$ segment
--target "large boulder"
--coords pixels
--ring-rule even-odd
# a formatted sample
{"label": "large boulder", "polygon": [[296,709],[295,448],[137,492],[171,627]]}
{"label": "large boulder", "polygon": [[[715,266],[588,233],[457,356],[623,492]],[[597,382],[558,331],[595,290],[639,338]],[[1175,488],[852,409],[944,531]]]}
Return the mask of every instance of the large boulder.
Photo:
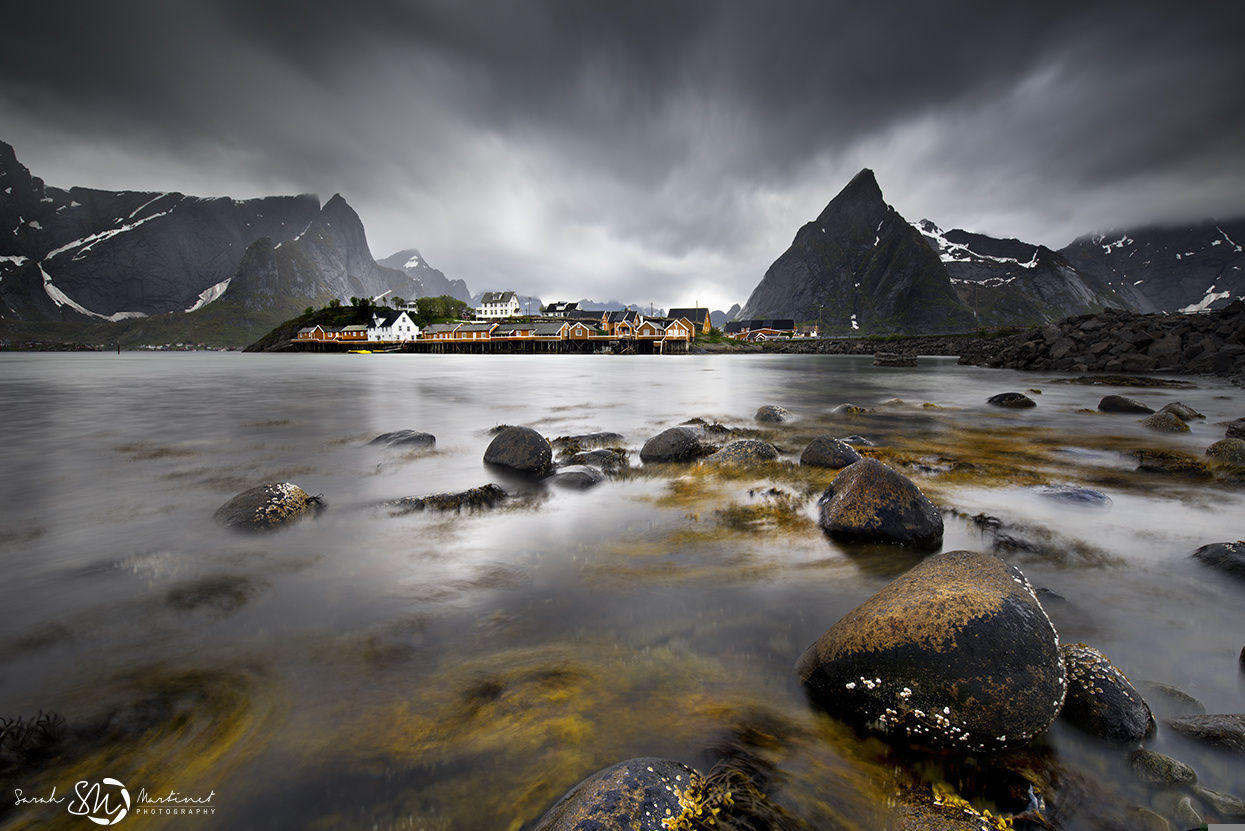
{"label": "large boulder", "polygon": [[1102,398],[1098,405],[1098,409],[1103,412],[1118,413],[1131,413],[1148,414],[1156,412],[1150,407],[1134,399],[1118,395],[1107,395]]}
{"label": "large boulder", "polygon": [[1245,439],[1245,418],[1239,418],[1227,423],[1226,428],[1226,436],[1229,438],[1240,438]]}
{"label": "large boulder", "polygon": [[1202,546],[1195,550],[1190,556],[1202,563],[1239,578],[1245,579],[1245,542],[1232,542],[1213,543]]}
{"label": "large boulder", "polygon": [[1022,393],[1016,392],[1005,392],[989,397],[986,403],[993,406],[1017,409],[1032,408],[1037,406],[1035,401]]}
{"label": "large boulder", "polygon": [[1190,715],[1169,719],[1165,723],[1173,730],[1195,740],[1227,750],[1245,753],[1245,713],[1212,714]]}
{"label": "large boulder", "polygon": [[1210,445],[1205,452],[1207,456],[1223,461],[1235,464],[1245,465],[1245,439],[1235,438],[1225,438]]}
{"label": "large boulder", "polygon": [[847,721],[928,747],[987,752],[1021,745],[1048,729],[1062,705],[1067,684],[1056,632],[1028,581],[1018,569],[991,555],[955,550],[928,557],[836,623],[805,651],[795,668],[813,700]]}
{"label": "large boulder", "polygon": [[1190,428],[1185,421],[1178,416],[1170,412],[1158,412],[1150,415],[1141,421],[1142,425],[1152,430],[1163,432],[1189,432]]}
{"label": "large boulder", "polygon": [[862,456],[852,447],[846,443],[832,436],[822,435],[813,439],[805,449],[800,458],[801,465],[834,469],[844,468],[860,460]]}
{"label": "large boulder", "polygon": [[790,420],[791,416],[790,412],[783,408],[775,405],[762,405],[756,412],[754,417],[756,421],[763,423],[782,423]]}
{"label": "large boulder", "polygon": [[692,460],[711,452],[710,447],[702,441],[700,431],[691,427],[680,426],[670,428],[646,441],[640,452],[640,457],[643,462],[679,462]]}
{"label": "large boulder", "polygon": [[242,492],[220,507],[214,514],[215,519],[228,527],[253,531],[271,530],[289,523],[319,509],[323,504],[321,498],[311,496],[299,487],[287,482],[280,482],[261,485]]}
{"label": "large boulder", "polygon": [[1084,643],[1061,646],[1060,651],[1066,668],[1068,687],[1061,715],[1064,719],[1092,735],[1112,741],[1124,743],[1138,743],[1155,729],[1155,720],[1147,703],[1122,672],[1099,651]]}
{"label": "large boulder", "polygon": [[754,439],[739,439],[730,442],[704,460],[709,463],[743,465],[774,461],[779,458],[779,453],[773,445],[765,441]]}
{"label": "large boulder", "polygon": [[940,544],[943,533],[943,519],[938,509],[912,481],[877,460],[864,458],[843,469],[819,499],[820,525],[825,532],[838,539],[860,542],[887,542],[930,549]]}
{"label": "large boulder", "polygon": [[490,443],[484,455],[484,462],[523,473],[539,475],[547,471],[552,463],[552,450],[548,441],[536,431],[528,427],[512,426],[500,431]]}
{"label": "large boulder", "polygon": [[598,468],[586,465],[568,465],[559,468],[555,471],[548,481],[561,487],[578,490],[587,490],[599,484],[605,480],[605,474]]}
{"label": "large boulder", "polygon": [[531,831],[668,831],[687,805],[696,805],[700,776],[694,769],[680,763],[658,758],[635,758],[620,763],[593,774],[572,788],[532,826]]}
{"label": "large boulder", "polygon": [[381,434],[369,442],[370,445],[375,445],[409,447],[430,447],[435,445],[435,436],[428,433],[411,430],[402,430]]}

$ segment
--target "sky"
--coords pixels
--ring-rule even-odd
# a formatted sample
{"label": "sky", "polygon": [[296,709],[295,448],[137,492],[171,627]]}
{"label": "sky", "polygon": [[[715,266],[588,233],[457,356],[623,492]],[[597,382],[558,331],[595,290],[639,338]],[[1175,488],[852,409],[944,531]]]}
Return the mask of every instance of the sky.
{"label": "sky", "polygon": [[472,290],[514,289],[550,300],[587,298],[669,306],[742,304],[773,260],[861,167],[873,168],[888,202],[908,218],[1061,247],[1080,234],[1126,226],[1245,215],[1245,2],[1071,3],[760,2],[663,0],[279,2],[264,0],[59,0],[8,5],[0,59],[0,138],[13,144],[21,161],[50,184],[245,197],[282,193],[342,194],[362,217],[376,258],[413,246],[451,278],[464,278]]}

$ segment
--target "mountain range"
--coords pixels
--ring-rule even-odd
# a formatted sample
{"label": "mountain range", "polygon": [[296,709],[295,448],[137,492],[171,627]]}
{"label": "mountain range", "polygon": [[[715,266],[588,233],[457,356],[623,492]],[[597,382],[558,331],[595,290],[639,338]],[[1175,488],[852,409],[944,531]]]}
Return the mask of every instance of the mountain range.
{"label": "mountain range", "polygon": [[1223,222],[1212,220],[1180,228],[1150,227],[1083,236],[1059,251],[1014,239],[1001,239],[957,229],[944,231],[927,218],[911,224],[885,201],[872,170],[865,169],[856,175],[815,220],[800,227],[791,246],[770,267],[735,319],[782,317],[817,323],[826,334],[939,333],[1049,321],[1106,308],[1148,312],[1196,311],[1228,303],[1233,298],[1245,296],[1245,259],[1237,240],[1245,240],[1245,219]]}

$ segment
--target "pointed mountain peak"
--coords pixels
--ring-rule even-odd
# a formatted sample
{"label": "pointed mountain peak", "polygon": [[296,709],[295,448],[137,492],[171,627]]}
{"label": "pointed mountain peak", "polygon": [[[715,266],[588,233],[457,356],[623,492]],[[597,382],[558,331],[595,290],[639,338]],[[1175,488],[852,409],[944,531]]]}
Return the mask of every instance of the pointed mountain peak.
{"label": "pointed mountain peak", "polygon": [[329,214],[342,214],[346,213],[353,214],[355,213],[340,193],[336,193],[323,205],[322,212]]}
{"label": "pointed mountain peak", "polygon": [[848,213],[859,214],[862,210],[877,211],[884,211],[886,207],[882,192],[871,169],[864,168],[851,179],[848,183],[831,201],[817,218],[819,222],[830,220],[836,216],[841,216]]}

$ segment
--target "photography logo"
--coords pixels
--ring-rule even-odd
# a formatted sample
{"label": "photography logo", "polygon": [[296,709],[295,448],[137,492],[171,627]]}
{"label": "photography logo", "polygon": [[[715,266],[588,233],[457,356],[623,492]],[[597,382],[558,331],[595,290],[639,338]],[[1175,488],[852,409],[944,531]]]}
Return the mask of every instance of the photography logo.
{"label": "photography logo", "polygon": [[131,804],[131,797],[124,784],[114,778],[105,778],[98,782],[80,781],[76,784],[73,797],[68,806],[68,813],[83,817],[98,825],[115,825],[125,818],[129,812]]}

